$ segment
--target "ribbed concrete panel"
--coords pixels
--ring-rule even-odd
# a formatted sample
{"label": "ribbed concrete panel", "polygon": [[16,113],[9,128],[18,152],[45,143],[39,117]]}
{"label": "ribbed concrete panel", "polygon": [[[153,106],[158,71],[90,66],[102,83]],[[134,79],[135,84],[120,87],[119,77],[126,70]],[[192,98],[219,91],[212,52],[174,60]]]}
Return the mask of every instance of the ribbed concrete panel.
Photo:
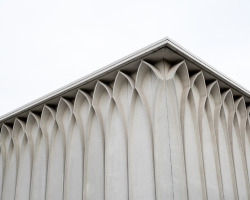
{"label": "ribbed concrete panel", "polygon": [[12,121],[7,123],[3,121],[0,137],[0,195],[2,200],[25,200],[29,199],[66,200],[117,200],[162,200],[171,199],[175,200],[196,199],[212,200],[217,199],[250,199],[250,123],[249,112],[250,108],[245,105],[247,97],[239,92],[235,92],[235,88],[223,85],[221,81],[199,67],[194,68],[186,58],[174,60],[165,58],[165,54],[149,59],[138,59],[133,66],[125,65],[121,69],[110,72],[107,79],[97,78],[87,83],[89,87],[72,88],[70,95],[59,96],[55,101],[37,105],[38,109],[31,109],[24,115],[14,115]]}

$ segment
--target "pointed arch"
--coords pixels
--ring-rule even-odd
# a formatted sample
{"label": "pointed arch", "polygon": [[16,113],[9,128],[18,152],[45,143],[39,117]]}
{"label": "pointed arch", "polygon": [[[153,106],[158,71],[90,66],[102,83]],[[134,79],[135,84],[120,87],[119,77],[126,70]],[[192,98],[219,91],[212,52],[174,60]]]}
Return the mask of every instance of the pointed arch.
{"label": "pointed arch", "polygon": [[128,162],[129,168],[129,198],[133,200],[136,199],[138,200],[143,199],[147,200],[148,199],[152,200],[155,199],[155,189],[154,170],[153,151],[152,130],[150,127],[150,120],[145,109],[138,93],[135,90],[133,93],[132,102],[130,110],[130,120],[129,143],[128,141],[129,147],[129,164]]}
{"label": "pointed arch", "polygon": [[26,131],[25,133],[26,126],[25,122],[23,120],[16,118],[14,122],[13,127],[12,135],[13,139],[15,142],[17,146],[17,159],[18,161],[16,162],[19,162],[19,158],[21,149],[21,145],[24,137],[26,137]]}
{"label": "pointed arch", "polygon": [[149,71],[152,71],[155,76],[159,79],[164,79],[161,73],[157,68],[149,63],[143,60],[142,60],[139,65],[136,77],[136,87],[137,87],[141,88],[143,84],[144,79]]}
{"label": "pointed arch", "polygon": [[67,149],[66,153],[65,166],[64,190],[64,199],[67,200],[75,199],[76,200],[82,200],[83,191],[83,161],[84,157],[83,152],[83,138],[82,136],[74,115],[72,115],[72,116],[69,127],[69,134],[67,140],[67,145],[66,149]]}
{"label": "pointed arch", "polygon": [[63,191],[63,177],[64,173],[63,168],[64,170],[63,146],[63,142],[56,120],[56,110],[50,106],[46,105],[45,105],[42,111],[41,118],[41,128],[43,133],[46,138],[47,135],[47,148],[48,152],[47,164],[46,187],[46,199],[49,200],[57,200],[62,199]]}
{"label": "pointed arch", "polygon": [[84,143],[84,147],[86,145],[87,131],[87,123],[89,114],[92,104],[92,97],[87,93],[83,91],[79,90],[78,90],[74,104],[73,112],[82,135]]}
{"label": "pointed arch", "polygon": [[[225,113],[227,124],[229,131],[231,130],[232,123],[233,119],[234,111],[235,113],[235,108],[233,94],[231,89],[229,89],[224,92],[223,91],[222,98],[222,105]],[[231,132],[229,136],[231,137]]]}
{"label": "pointed arch", "polygon": [[204,77],[202,73],[198,72],[190,77],[191,88],[185,92],[183,90],[182,101],[181,118],[183,139],[184,143],[185,164],[187,181],[188,197],[190,199],[196,198],[203,199],[207,198],[206,190],[206,186],[205,182],[203,161],[200,134],[200,122],[204,105],[207,95],[204,91],[205,87],[205,82]]}
{"label": "pointed arch", "polygon": [[235,101],[236,114],[238,118],[240,127],[240,133],[241,131],[240,137],[243,145],[244,145],[245,137],[244,139],[245,135],[246,127],[247,114],[246,105],[245,101],[243,97],[241,97]]}
{"label": "pointed arch", "polygon": [[[166,73],[169,72],[169,66],[165,65],[165,60],[157,64],[157,66],[161,71],[161,72],[154,66],[146,62],[142,62],[138,70],[136,80],[136,88],[139,94],[147,114],[150,120],[149,124],[152,124],[154,158],[155,170],[156,192],[156,198],[159,199],[173,198],[174,195],[177,198],[183,199],[187,198],[186,193],[186,182],[184,165],[182,141],[180,121],[180,111],[176,94],[175,81],[175,73],[172,78],[173,79],[165,80]],[[177,165],[182,167],[176,168]],[[179,71],[177,67],[175,71]],[[175,147],[177,146],[181,149]]]}
{"label": "pointed arch", "polygon": [[32,166],[32,143],[30,135],[29,137],[26,131],[27,127],[27,123],[25,123],[22,131],[24,132],[22,138],[20,138],[19,143],[19,150],[20,148],[19,154],[18,171],[18,175],[17,179],[16,188],[15,200],[29,199],[30,191],[31,180]]}
{"label": "pointed arch", "polygon": [[46,146],[47,152],[48,154],[50,150],[51,149],[53,133],[54,128],[56,121],[56,110],[50,106],[46,105],[44,105],[41,115],[40,126],[46,140],[47,148]]}
{"label": "pointed arch", "polygon": [[235,101],[236,111],[236,116],[237,116],[240,129],[239,139],[241,144],[240,147],[242,158],[242,163],[244,171],[244,175],[247,189],[249,198],[250,198],[250,185],[248,176],[247,163],[245,151],[245,145],[246,140],[245,135],[246,137],[247,113],[246,104],[244,98],[242,97]]}
{"label": "pointed arch", "polygon": [[86,148],[84,160],[84,170],[85,168],[84,175],[84,199],[93,199],[104,200],[105,194],[105,184],[104,186],[105,178],[104,174],[105,168],[104,159],[104,134],[102,124],[99,119],[93,107],[92,106],[88,119],[88,131],[86,144]]}
{"label": "pointed arch", "polygon": [[190,82],[188,70],[187,66],[185,61],[183,61],[171,67],[169,71],[168,72],[166,79],[169,83],[169,80],[174,80],[175,85],[176,89],[176,94],[178,98],[178,103],[179,107],[180,107],[182,91],[186,88],[190,89]]}
{"label": "pointed arch", "polygon": [[1,132],[1,145],[3,145],[3,151],[5,155],[5,165],[3,181],[2,194],[1,196],[3,200],[7,199],[14,200],[15,194],[15,187],[16,183],[17,165],[16,144],[13,139],[12,136],[12,128],[4,124],[2,127]]}
{"label": "pointed arch", "polygon": [[[192,89],[194,97],[195,104],[198,105],[202,102],[202,105],[205,101],[207,97],[207,92],[205,80],[203,73],[200,71],[194,74],[190,77],[190,86]],[[197,110],[196,109],[197,115],[197,116],[199,115],[199,111]]]}
{"label": "pointed arch", "polygon": [[[148,63],[144,61],[141,61],[140,65],[137,72],[136,78],[135,87],[142,99],[143,100],[145,100],[144,105],[149,108],[149,113],[151,120],[153,120],[153,116],[152,115],[154,111],[155,103],[155,97],[159,94],[164,91],[164,86],[163,77],[159,71],[155,67]],[[158,87],[162,87],[159,90]]]}
{"label": "pointed arch", "polygon": [[231,141],[232,147],[232,151],[234,162],[235,172],[237,185],[238,191],[238,195],[239,199],[245,199],[250,198],[249,195],[248,183],[246,179],[244,166],[243,153],[241,148],[242,144],[242,142],[240,138],[240,128],[239,121],[237,115],[238,114],[235,114],[233,120],[232,134]]}
{"label": "pointed arch", "polygon": [[219,113],[218,125],[217,130],[217,134],[216,132],[217,137],[218,151],[220,164],[223,193],[225,199],[236,199],[238,198],[237,191],[235,183],[234,175],[234,171],[232,167],[232,160],[229,136],[227,123],[225,111],[224,112],[224,107],[222,106]]}
{"label": "pointed arch", "polygon": [[208,199],[223,199],[223,194],[221,178],[220,166],[218,152],[217,140],[216,135],[218,124],[219,113],[221,104],[221,96],[219,86],[217,81],[214,81],[207,86],[207,93],[208,97],[205,103],[202,119],[202,126],[200,130],[203,158],[205,174],[206,184]]}
{"label": "pointed arch", "polygon": [[66,153],[67,140],[69,133],[69,128],[70,122],[73,112],[73,104],[68,100],[64,98],[61,98],[59,102],[56,114],[56,120],[63,140],[64,158]]}
{"label": "pointed arch", "polygon": [[101,120],[103,125],[103,130],[102,130],[104,133],[106,138],[106,134],[105,132],[106,128],[108,111],[111,98],[112,98],[112,91],[110,87],[106,84],[100,81],[98,81],[95,87],[94,91],[92,104],[95,111],[97,115],[100,119]]}
{"label": "pointed arch", "polygon": [[114,199],[128,200],[128,185],[127,152],[127,134],[125,126],[126,126],[126,122],[122,118],[118,108],[113,99],[112,98],[108,113],[108,116],[107,135],[105,143],[105,199],[116,200]]}
{"label": "pointed arch", "polygon": [[[219,151],[222,176],[224,195],[225,199],[227,196],[229,199],[234,197],[234,199],[238,198],[238,194],[234,164],[233,157],[231,140],[232,136],[233,123],[235,108],[233,96],[231,89],[228,89],[222,93],[222,106],[220,114],[221,120],[221,125],[224,132],[223,138],[219,131],[218,135]],[[224,146],[227,148],[223,149],[223,147]],[[220,124],[219,127],[220,129]]]}
{"label": "pointed arch", "polygon": [[122,116],[123,117],[125,118],[127,126],[128,126],[129,114],[130,105],[131,103],[133,90],[135,89],[135,83],[133,79],[128,75],[120,71],[119,71],[115,79],[113,91],[113,97],[119,109]]}
{"label": "pointed arch", "polygon": [[40,116],[34,113],[30,112],[27,119],[26,128],[26,132],[29,139],[30,137],[31,149],[31,170],[30,193],[30,199],[43,199],[45,198],[46,186],[46,180],[47,162],[46,145],[46,141],[44,137],[40,128]]}
{"label": "pointed arch", "polygon": [[20,182],[19,177],[20,172],[22,175],[22,171],[20,169],[19,164],[20,166],[20,162],[22,155],[22,144],[23,140],[27,137],[25,132],[26,126],[25,122],[17,118],[16,118],[14,122],[12,134],[13,140],[15,141],[14,143],[16,144],[16,148],[17,164],[17,170],[15,184],[16,185],[14,193],[16,197],[16,192],[18,189],[18,183]]}
{"label": "pointed arch", "polygon": [[[167,108],[167,116],[166,116],[168,123],[169,145],[171,158],[171,164],[173,192],[174,197],[181,199],[188,199],[186,178],[185,165],[184,145],[183,140],[183,132],[182,128],[184,115],[183,114],[186,104],[186,97],[190,88],[190,83],[188,71],[187,67],[184,61],[170,67],[170,70],[168,65],[164,64],[166,76],[165,83],[165,92],[166,96],[165,99]],[[159,106],[158,111],[161,110]],[[181,166],[177,167],[174,166]]]}

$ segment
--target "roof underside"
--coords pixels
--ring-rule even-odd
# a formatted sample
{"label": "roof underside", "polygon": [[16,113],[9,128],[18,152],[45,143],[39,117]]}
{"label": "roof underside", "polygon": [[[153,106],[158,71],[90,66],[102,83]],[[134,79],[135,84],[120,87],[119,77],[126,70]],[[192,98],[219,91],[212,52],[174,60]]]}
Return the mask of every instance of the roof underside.
{"label": "roof underside", "polygon": [[36,100],[0,117],[0,126],[4,123],[8,124],[8,123],[12,124],[16,117],[21,118],[26,118],[29,112],[41,112],[44,105],[45,104],[52,106],[57,106],[60,99],[62,97],[69,99],[74,98],[78,90],[80,89],[88,91],[92,91],[93,90],[97,80],[99,80],[107,83],[113,81],[116,74],[119,70],[129,74],[136,71],[142,59],[150,63],[154,63],[162,59],[168,60],[167,61],[172,64],[175,64],[181,61],[185,60],[190,74],[198,71],[202,71],[204,75],[206,82],[210,82],[216,80],[218,80],[219,85],[222,90],[231,89],[234,96],[243,96],[246,103],[250,103],[250,92],[245,89],[216,70],[197,57],[186,50],[175,42],[168,38],[165,38],[138,51],[123,58],[99,70],[78,80],[55,91]]}

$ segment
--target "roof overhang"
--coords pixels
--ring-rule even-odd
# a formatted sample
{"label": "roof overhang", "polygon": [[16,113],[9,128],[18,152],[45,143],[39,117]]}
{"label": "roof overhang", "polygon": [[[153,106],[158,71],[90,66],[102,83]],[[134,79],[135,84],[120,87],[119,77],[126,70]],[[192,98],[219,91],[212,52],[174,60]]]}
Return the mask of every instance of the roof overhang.
{"label": "roof overhang", "polygon": [[234,96],[243,96],[246,102],[250,102],[250,92],[206,63],[196,56],[188,51],[170,38],[167,37],[154,43],[131,54],[98,70],[57,90],[50,93],[17,109],[14,110],[0,117],[0,126],[4,123],[13,123],[16,116],[17,117],[22,118],[26,117],[30,111],[35,112],[40,112],[45,104],[52,105],[57,105],[61,97],[68,98],[73,98],[77,92],[78,89],[88,90],[92,90],[97,80],[101,80],[106,82],[111,81],[113,76],[120,70],[130,73],[137,67],[142,59],[152,62],[154,62],[161,59],[165,59],[172,63],[176,63],[185,60],[190,72],[195,71],[202,70],[206,81],[213,80],[218,80],[221,89],[227,89],[231,88],[233,92]]}

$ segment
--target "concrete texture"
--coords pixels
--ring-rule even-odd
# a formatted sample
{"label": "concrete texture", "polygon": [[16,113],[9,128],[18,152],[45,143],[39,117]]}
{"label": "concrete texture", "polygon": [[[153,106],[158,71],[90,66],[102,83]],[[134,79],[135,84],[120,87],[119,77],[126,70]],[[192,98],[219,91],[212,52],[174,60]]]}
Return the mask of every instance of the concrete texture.
{"label": "concrete texture", "polygon": [[0,194],[2,200],[20,199],[73,200],[159,200],[174,199],[178,200],[193,199],[250,199],[249,175],[250,171],[250,121],[249,114],[250,108],[246,106],[245,95],[238,95],[242,89],[237,91],[201,69],[193,67],[188,60],[183,59],[175,61],[159,56],[153,59],[139,59],[133,67],[126,65],[122,68],[109,74],[107,79],[96,78],[91,82],[93,90],[79,87],[76,92],[66,96],[62,96],[54,103],[41,104],[35,111],[30,109],[25,116],[13,115],[12,119],[13,123],[7,123],[3,121],[0,137]]}

